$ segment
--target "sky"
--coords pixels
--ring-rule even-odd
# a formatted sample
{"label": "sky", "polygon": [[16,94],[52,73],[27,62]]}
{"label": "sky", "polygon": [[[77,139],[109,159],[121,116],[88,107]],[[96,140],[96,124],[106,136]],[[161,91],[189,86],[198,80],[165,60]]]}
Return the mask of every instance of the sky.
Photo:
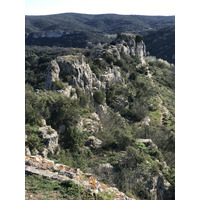
{"label": "sky", "polygon": [[108,13],[123,14],[127,15],[131,14],[146,15],[175,15],[175,0],[25,0],[25,15],[41,15],[54,14],[70,12],[90,14],[101,14]]}

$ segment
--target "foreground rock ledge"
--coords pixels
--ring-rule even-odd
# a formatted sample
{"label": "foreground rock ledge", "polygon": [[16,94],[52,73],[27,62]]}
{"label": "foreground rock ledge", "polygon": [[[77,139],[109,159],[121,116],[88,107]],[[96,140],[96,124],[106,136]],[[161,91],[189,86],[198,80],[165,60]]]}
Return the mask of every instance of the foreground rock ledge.
{"label": "foreground rock ledge", "polygon": [[115,200],[136,200],[126,196],[125,194],[121,192],[116,188],[112,187],[108,187],[108,186],[102,183],[97,181],[95,177],[92,174],[84,173],[79,169],[74,169],[62,164],[55,164],[54,161],[49,160],[44,158],[41,156],[25,156],[25,172],[28,174],[35,174],[54,179],[59,181],[70,180],[77,184],[78,184],[86,188],[87,191],[94,195],[94,194],[98,194],[98,192],[107,191],[114,192],[115,196]]}

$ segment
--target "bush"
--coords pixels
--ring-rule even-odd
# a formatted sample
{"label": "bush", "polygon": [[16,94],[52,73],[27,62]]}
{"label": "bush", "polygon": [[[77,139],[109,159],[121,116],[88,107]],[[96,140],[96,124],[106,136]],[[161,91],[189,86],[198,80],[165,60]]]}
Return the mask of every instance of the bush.
{"label": "bush", "polygon": [[101,104],[103,104],[104,103],[105,95],[103,91],[102,90],[98,90],[94,92],[93,97],[96,103]]}
{"label": "bush", "polygon": [[45,118],[45,119],[49,117],[49,110],[46,105],[46,101],[38,95],[34,93],[33,89],[30,85],[26,84],[25,97],[25,123],[32,125],[39,125],[41,120],[41,118]]}
{"label": "bush", "polygon": [[73,151],[77,151],[83,146],[85,137],[84,133],[80,132],[77,127],[69,126],[71,127],[68,127],[65,133],[61,135],[61,138],[60,139],[63,145],[63,147],[64,147]]}
{"label": "bush", "polygon": [[141,35],[136,35],[136,40],[135,38],[136,43],[138,43],[142,41],[143,40],[143,36]]}
{"label": "bush", "polygon": [[53,84],[52,89],[55,90],[61,90],[65,89],[66,85],[60,80],[58,79],[57,78]]}
{"label": "bush", "polygon": [[106,61],[106,62],[110,64],[115,62],[115,60],[114,56],[110,53],[106,52],[105,51],[103,55]]}
{"label": "bush", "polygon": [[142,185],[137,185],[136,187],[135,185],[134,191],[138,197],[139,197],[144,200],[153,200],[153,199],[150,194],[146,191]]}

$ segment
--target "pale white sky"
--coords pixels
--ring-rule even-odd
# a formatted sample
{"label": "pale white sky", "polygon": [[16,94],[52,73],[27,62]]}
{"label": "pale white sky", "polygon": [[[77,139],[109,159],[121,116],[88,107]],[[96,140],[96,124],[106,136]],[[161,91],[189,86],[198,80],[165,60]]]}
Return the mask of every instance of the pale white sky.
{"label": "pale white sky", "polygon": [[151,15],[175,15],[175,0],[25,0],[25,15],[40,15],[53,14],[69,12],[92,14],[114,13],[119,14],[128,14]]}

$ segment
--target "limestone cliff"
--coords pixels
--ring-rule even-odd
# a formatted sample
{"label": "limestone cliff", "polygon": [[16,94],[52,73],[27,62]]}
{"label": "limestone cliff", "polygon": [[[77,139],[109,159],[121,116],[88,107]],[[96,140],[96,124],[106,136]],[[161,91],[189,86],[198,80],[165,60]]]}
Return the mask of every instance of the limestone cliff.
{"label": "limestone cliff", "polygon": [[108,52],[112,54],[119,59],[120,59],[120,54],[123,53],[126,55],[133,56],[137,56],[144,65],[145,63],[145,59],[144,59],[146,55],[146,47],[141,37],[139,40],[138,37],[140,36],[128,33],[121,33],[123,34],[118,34],[117,38],[112,42],[107,51]]}
{"label": "limestone cliff", "polygon": [[94,90],[101,89],[105,90],[107,86],[116,83],[124,84],[124,81],[121,75],[119,67],[115,67],[111,68],[107,67],[104,73],[104,74],[101,75],[99,79],[97,79],[96,75],[92,72],[90,66],[86,63],[84,55],[80,54],[79,54],[75,56],[71,55],[65,56],[60,56],[55,60],[51,61],[47,69],[45,84],[45,89],[47,90],[51,90],[53,82],[57,79],[63,79],[63,81],[67,81],[70,86],[81,88],[83,91],[92,95]]}

